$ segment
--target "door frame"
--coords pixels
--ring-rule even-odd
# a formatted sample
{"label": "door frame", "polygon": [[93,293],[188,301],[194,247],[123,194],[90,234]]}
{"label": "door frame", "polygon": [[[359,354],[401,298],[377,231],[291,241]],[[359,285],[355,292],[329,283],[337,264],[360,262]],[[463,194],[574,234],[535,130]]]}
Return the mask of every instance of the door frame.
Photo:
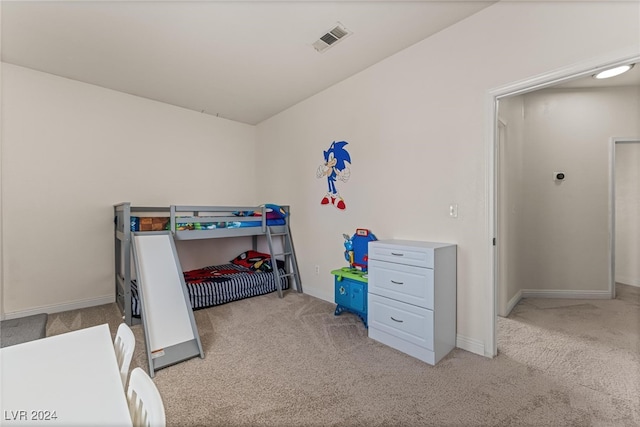
{"label": "door frame", "polygon": [[489,357],[495,357],[497,353],[497,342],[496,323],[498,302],[499,278],[499,261],[497,246],[497,231],[499,230],[498,215],[499,208],[497,191],[499,174],[497,158],[499,147],[497,142],[498,132],[498,104],[500,99],[523,94],[550,87],[579,78],[589,76],[601,71],[618,66],[640,62],[640,54],[635,50],[627,52],[620,52],[580,63],[558,70],[489,90],[486,97],[487,124],[486,129],[486,156],[487,172],[486,183],[488,219],[486,240],[489,261],[488,272],[488,283],[491,288],[489,293],[486,325],[485,329],[486,333],[484,353]]}
{"label": "door frame", "polygon": [[616,144],[631,143],[635,143],[640,144],[640,137],[613,137],[610,139],[609,160],[609,228],[610,238],[609,242],[610,260],[610,278],[609,289],[612,299],[616,297],[615,276],[615,203],[616,199],[615,186],[616,177],[615,164],[615,158]]}

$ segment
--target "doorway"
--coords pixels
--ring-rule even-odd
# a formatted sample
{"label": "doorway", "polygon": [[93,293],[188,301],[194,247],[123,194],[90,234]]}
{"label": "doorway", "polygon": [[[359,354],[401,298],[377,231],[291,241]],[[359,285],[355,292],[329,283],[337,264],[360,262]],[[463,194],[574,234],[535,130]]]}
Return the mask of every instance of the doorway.
{"label": "doorway", "polygon": [[611,297],[616,298],[616,290],[615,283],[621,283],[640,287],[640,138],[611,138],[611,189],[610,208],[612,212],[611,254],[612,272],[612,280]]}
{"label": "doorway", "polygon": [[[505,132],[504,127],[506,123],[498,121],[499,109],[499,102],[520,95],[528,94],[539,90],[553,87],[583,77],[587,77],[597,71],[619,65],[638,62],[640,57],[635,57],[605,65],[579,70],[575,69],[549,75],[523,83],[516,88],[512,86],[497,90],[490,94],[492,105],[492,125],[490,134],[492,158],[490,160],[491,185],[489,191],[490,205],[490,240],[496,239],[495,243],[491,243],[491,280],[493,284],[493,302],[494,306],[491,315],[490,340],[493,344],[493,356],[497,355],[496,317],[499,314],[504,315],[508,310],[509,301],[514,302],[503,291],[503,282],[510,273],[511,268],[502,262],[505,255],[505,248],[501,246],[508,234],[508,227],[501,221],[514,209],[520,209],[526,205],[504,205],[504,191],[505,183],[501,181],[502,172],[500,165],[504,165],[504,155],[505,147],[500,145],[500,139],[504,138]],[[613,274],[613,264],[611,263],[610,275],[612,282],[610,286],[614,289]],[[613,238],[609,246],[608,250],[613,253]],[[602,291],[592,297],[603,298]],[[603,291],[608,298],[612,291]],[[548,296],[553,296],[554,292],[548,292]],[[507,248],[510,242],[507,238],[506,244]],[[508,120],[505,126],[510,127]],[[552,179],[550,172],[548,179]],[[513,248],[509,247],[509,254]],[[521,294],[516,300],[520,297],[527,295]],[[487,354],[491,349],[487,348]]]}

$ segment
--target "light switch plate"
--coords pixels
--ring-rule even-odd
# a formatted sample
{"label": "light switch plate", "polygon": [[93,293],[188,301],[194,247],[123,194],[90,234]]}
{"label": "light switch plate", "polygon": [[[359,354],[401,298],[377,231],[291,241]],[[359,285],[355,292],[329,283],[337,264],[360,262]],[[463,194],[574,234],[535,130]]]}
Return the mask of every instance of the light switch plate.
{"label": "light switch plate", "polygon": [[458,216],[458,204],[453,203],[455,204],[450,204],[449,209],[449,216],[452,218],[457,218]]}

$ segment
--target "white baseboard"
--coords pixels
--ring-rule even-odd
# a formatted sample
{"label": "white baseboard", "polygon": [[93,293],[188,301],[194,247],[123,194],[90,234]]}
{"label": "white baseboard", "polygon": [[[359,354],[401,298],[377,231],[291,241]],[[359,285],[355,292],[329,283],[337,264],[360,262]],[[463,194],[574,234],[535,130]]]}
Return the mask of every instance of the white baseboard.
{"label": "white baseboard", "polygon": [[508,303],[506,308],[506,312],[503,317],[507,317],[513,309],[520,301],[523,297],[523,295],[522,290],[519,290],[516,294]]}
{"label": "white baseboard", "polygon": [[624,277],[616,276],[615,281],[622,284],[633,286],[640,287],[640,278]]}
{"label": "white baseboard", "polygon": [[72,302],[61,304],[57,304],[42,306],[26,310],[23,310],[9,313],[5,313],[4,319],[13,319],[42,313],[46,313],[50,314],[72,310],[86,308],[100,305],[109,304],[115,302],[115,297],[112,293],[111,295]]}
{"label": "white baseboard", "polygon": [[470,352],[482,356],[486,356],[484,342],[479,340],[467,337],[457,334],[456,337],[456,347]]}
{"label": "white baseboard", "polygon": [[315,289],[311,289],[303,288],[303,292],[306,294],[325,301],[329,302],[334,303],[335,296],[333,293],[327,294],[323,292],[319,292]]}
{"label": "white baseboard", "polygon": [[541,290],[530,289],[526,290],[521,290],[521,298],[555,298],[578,299],[610,299],[611,295],[610,291],[596,291],[574,290]]}

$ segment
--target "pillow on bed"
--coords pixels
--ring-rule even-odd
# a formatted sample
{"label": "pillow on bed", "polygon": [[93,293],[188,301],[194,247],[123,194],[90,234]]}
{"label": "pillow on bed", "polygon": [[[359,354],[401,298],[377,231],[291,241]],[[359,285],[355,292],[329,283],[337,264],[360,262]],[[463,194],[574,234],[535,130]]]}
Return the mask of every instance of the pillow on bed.
{"label": "pillow on bed", "polygon": [[273,204],[265,204],[266,209],[266,213],[267,219],[282,219],[286,218],[288,214],[287,213],[283,208],[277,205]]}
{"label": "pillow on bed", "polygon": [[232,260],[230,262],[236,265],[255,270],[261,270],[261,266],[265,264],[265,261],[270,259],[270,255],[251,250],[242,253]]}

